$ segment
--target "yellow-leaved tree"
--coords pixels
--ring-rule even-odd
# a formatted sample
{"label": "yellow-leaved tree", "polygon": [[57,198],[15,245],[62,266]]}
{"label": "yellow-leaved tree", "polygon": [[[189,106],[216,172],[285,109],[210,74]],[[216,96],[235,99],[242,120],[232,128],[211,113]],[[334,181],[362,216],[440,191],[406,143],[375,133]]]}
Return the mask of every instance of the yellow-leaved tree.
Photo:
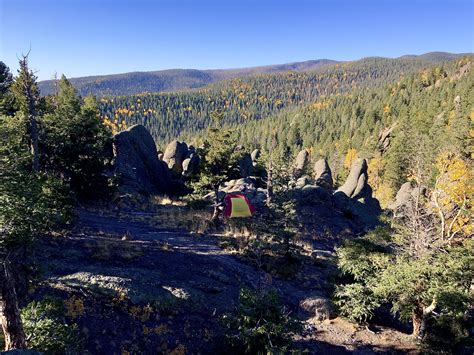
{"label": "yellow-leaved tree", "polygon": [[358,158],[358,153],[356,149],[354,148],[350,148],[347,152],[344,161],[344,167],[349,170],[350,170],[351,167],[353,162]]}
{"label": "yellow-leaved tree", "polygon": [[443,241],[451,242],[456,238],[472,236],[474,230],[472,220],[472,203],[474,196],[474,184],[473,180],[474,176],[471,165],[458,155],[448,152],[443,152],[437,157],[436,166],[439,172],[435,184],[434,190],[432,194],[434,204],[441,221],[441,237]]}
{"label": "yellow-leaved tree", "polygon": [[369,161],[368,166],[368,181],[374,192],[374,196],[378,199],[382,208],[385,208],[389,205],[393,198],[393,191],[389,184],[383,181],[383,177],[386,164],[382,157],[374,157]]}

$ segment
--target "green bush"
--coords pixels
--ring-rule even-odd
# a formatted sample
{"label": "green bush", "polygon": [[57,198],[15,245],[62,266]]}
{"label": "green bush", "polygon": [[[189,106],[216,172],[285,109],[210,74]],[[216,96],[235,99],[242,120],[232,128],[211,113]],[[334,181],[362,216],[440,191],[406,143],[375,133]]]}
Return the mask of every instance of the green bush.
{"label": "green bush", "polygon": [[299,330],[301,326],[300,322],[296,319],[292,317],[290,312],[282,305],[278,294],[274,291],[265,291],[255,292],[248,289],[240,289],[240,295],[239,304],[234,315],[227,316],[224,320],[229,330],[227,338],[227,343],[232,352],[251,354],[285,353],[291,348],[292,344],[291,334]]}
{"label": "green bush", "polygon": [[77,354],[81,353],[82,345],[82,339],[76,324],[66,324],[64,303],[59,299],[47,298],[40,301],[34,301],[27,305],[22,311],[22,317],[24,328],[28,341],[28,347],[42,352],[46,354]]}

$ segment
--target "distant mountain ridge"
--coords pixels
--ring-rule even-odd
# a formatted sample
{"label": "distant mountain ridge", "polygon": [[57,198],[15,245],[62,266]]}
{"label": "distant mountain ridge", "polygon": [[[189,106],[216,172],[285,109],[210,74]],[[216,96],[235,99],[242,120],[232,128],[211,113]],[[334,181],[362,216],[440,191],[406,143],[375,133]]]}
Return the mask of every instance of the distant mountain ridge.
{"label": "distant mountain ridge", "polygon": [[[91,76],[74,78],[69,79],[82,97],[89,94],[101,96],[115,96],[135,94],[147,92],[172,92],[203,87],[215,82],[238,77],[294,71],[311,71],[345,62],[326,59],[318,59],[299,62],[244,68],[204,70],[190,69],[173,69],[145,72],[133,72],[118,74]],[[451,60],[467,54],[458,54],[442,52],[432,52],[421,55],[407,55],[399,58],[414,58],[428,62],[441,62]],[[39,81],[39,87],[42,95],[48,95],[54,93],[54,80]]]}

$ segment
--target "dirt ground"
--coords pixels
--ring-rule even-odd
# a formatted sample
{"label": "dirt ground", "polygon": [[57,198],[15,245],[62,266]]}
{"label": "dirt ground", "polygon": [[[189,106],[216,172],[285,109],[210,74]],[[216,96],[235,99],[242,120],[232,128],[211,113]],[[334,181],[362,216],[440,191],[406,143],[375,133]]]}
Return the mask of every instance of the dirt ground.
{"label": "dirt ground", "polygon": [[[319,322],[299,312],[299,304],[309,297],[315,295],[329,298],[331,266],[323,262],[305,262],[295,276],[287,280],[265,272],[251,265],[230,249],[221,249],[223,235],[199,233],[202,217],[176,206],[164,206],[152,211],[135,210],[119,211],[79,209],[74,229],[68,236],[48,237],[43,240],[35,256],[37,263],[42,265],[41,282],[32,292],[33,299],[51,295],[63,298],[68,306],[68,314],[79,326],[86,339],[86,349],[91,353],[123,354],[130,353],[154,354],[159,353],[216,353],[222,338],[222,316],[236,308],[240,287],[258,288],[264,286],[276,289],[287,306],[302,317],[305,323],[304,332],[295,336],[297,348],[307,353],[339,354],[353,352],[366,354],[381,353],[416,353],[416,348],[408,335],[389,328],[359,328],[340,318]],[[321,251],[331,255],[333,246],[326,244]]]}

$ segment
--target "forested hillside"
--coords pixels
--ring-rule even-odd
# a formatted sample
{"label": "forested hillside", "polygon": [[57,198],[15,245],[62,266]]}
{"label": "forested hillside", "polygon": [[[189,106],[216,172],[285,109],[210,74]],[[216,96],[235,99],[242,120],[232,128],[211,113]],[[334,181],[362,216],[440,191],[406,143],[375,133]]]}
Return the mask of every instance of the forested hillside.
{"label": "forested hillside", "polygon": [[[83,77],[71,79],[72,84],[78,91],[83,96],[91,94],[100,96],[109,95],[121,95],[136,94],[148,92],[156,92],[177,91],[202,87],[215,82],[237,77],[268,73],[284,72],[289,70],[300,71],[314,70],[318,68],[337,63],[336,61],[323,59],[300,62],[245,68],[214,70],[176,69],[147,72],[135,72],[119,74]],[[55,80],[47,80],[39,83],[40,90],[43,95],[49,95],[55,92]]]}
{"label": "forested hillside", "polygon": [[[184,69],[175,69],[146,72],[134,72],[119,74],[90,76],[84,77],[72,78],[71,82],[81,96],[85,96],[91,94],[99,96],[116,95],[128,95],[144,93],[169,92],[203,87],[215,82],[239,77],[291,71],[313,71],[325,67],[337,64],[336,60],[322,59],[299,62],[245,68],[206,70]],[[414,59],[424,62],[437,62],[451,60],[461,55],[442,52],[432,52],[418,56],[412,55],[404,56],[398,59]],[[50,95],[57,91],[54,80],[46,80],[38,83],[42,95]]]}
{"label": "forested hillside", "polygon": [[358,156],[369,158],[369,171],[372,167],[372,184],[380,200],[392,198],[397,189],[412,175],[416,159],[421,159],[426,170],[431,172],[436,157],[443,149],[448,147],[466,157],[471,155],[472,128],[474,113],[472,104],[474,100],[474,74],[471,68],[473,57],[466,57],[461,60],[455,60],[448,63],[418,72],[380,88],[362,88],[343,94],[336,94],[322,97],[308,105],[285,111],[263,120],[250,122],[237,128],[240,142],[250,148],[277,149],[281,155],[294,154],[302,149],[308,149],[314,161],[322,157],[328,157],[336,174],[344,174],[343,163],[346,155],[346,161]]}
{"label": "forested hillside", "polygon": [[393,59],[379,58],[369,58],[322,68],[312,72],[290,72],[237,78],[213,84],[204,88],[188,92],[168,93],[150,93],[137,95],[114,97],[105,97],[101,99],[101,110],[106,121],[131,124],[142,123],[149,129],[160,147],[176,137],[191,137],[211,124],[211,112],[218,110],[223,112],[222,124],[240,124],[265,118],[286,108],[319,101],[324,104],[324,96],[356,90],[360,90],[367,87],[378,88],[398,80],[403,76],[434,66],[441,60],[452,58],[453,55],[432,53],[424,56]]}

